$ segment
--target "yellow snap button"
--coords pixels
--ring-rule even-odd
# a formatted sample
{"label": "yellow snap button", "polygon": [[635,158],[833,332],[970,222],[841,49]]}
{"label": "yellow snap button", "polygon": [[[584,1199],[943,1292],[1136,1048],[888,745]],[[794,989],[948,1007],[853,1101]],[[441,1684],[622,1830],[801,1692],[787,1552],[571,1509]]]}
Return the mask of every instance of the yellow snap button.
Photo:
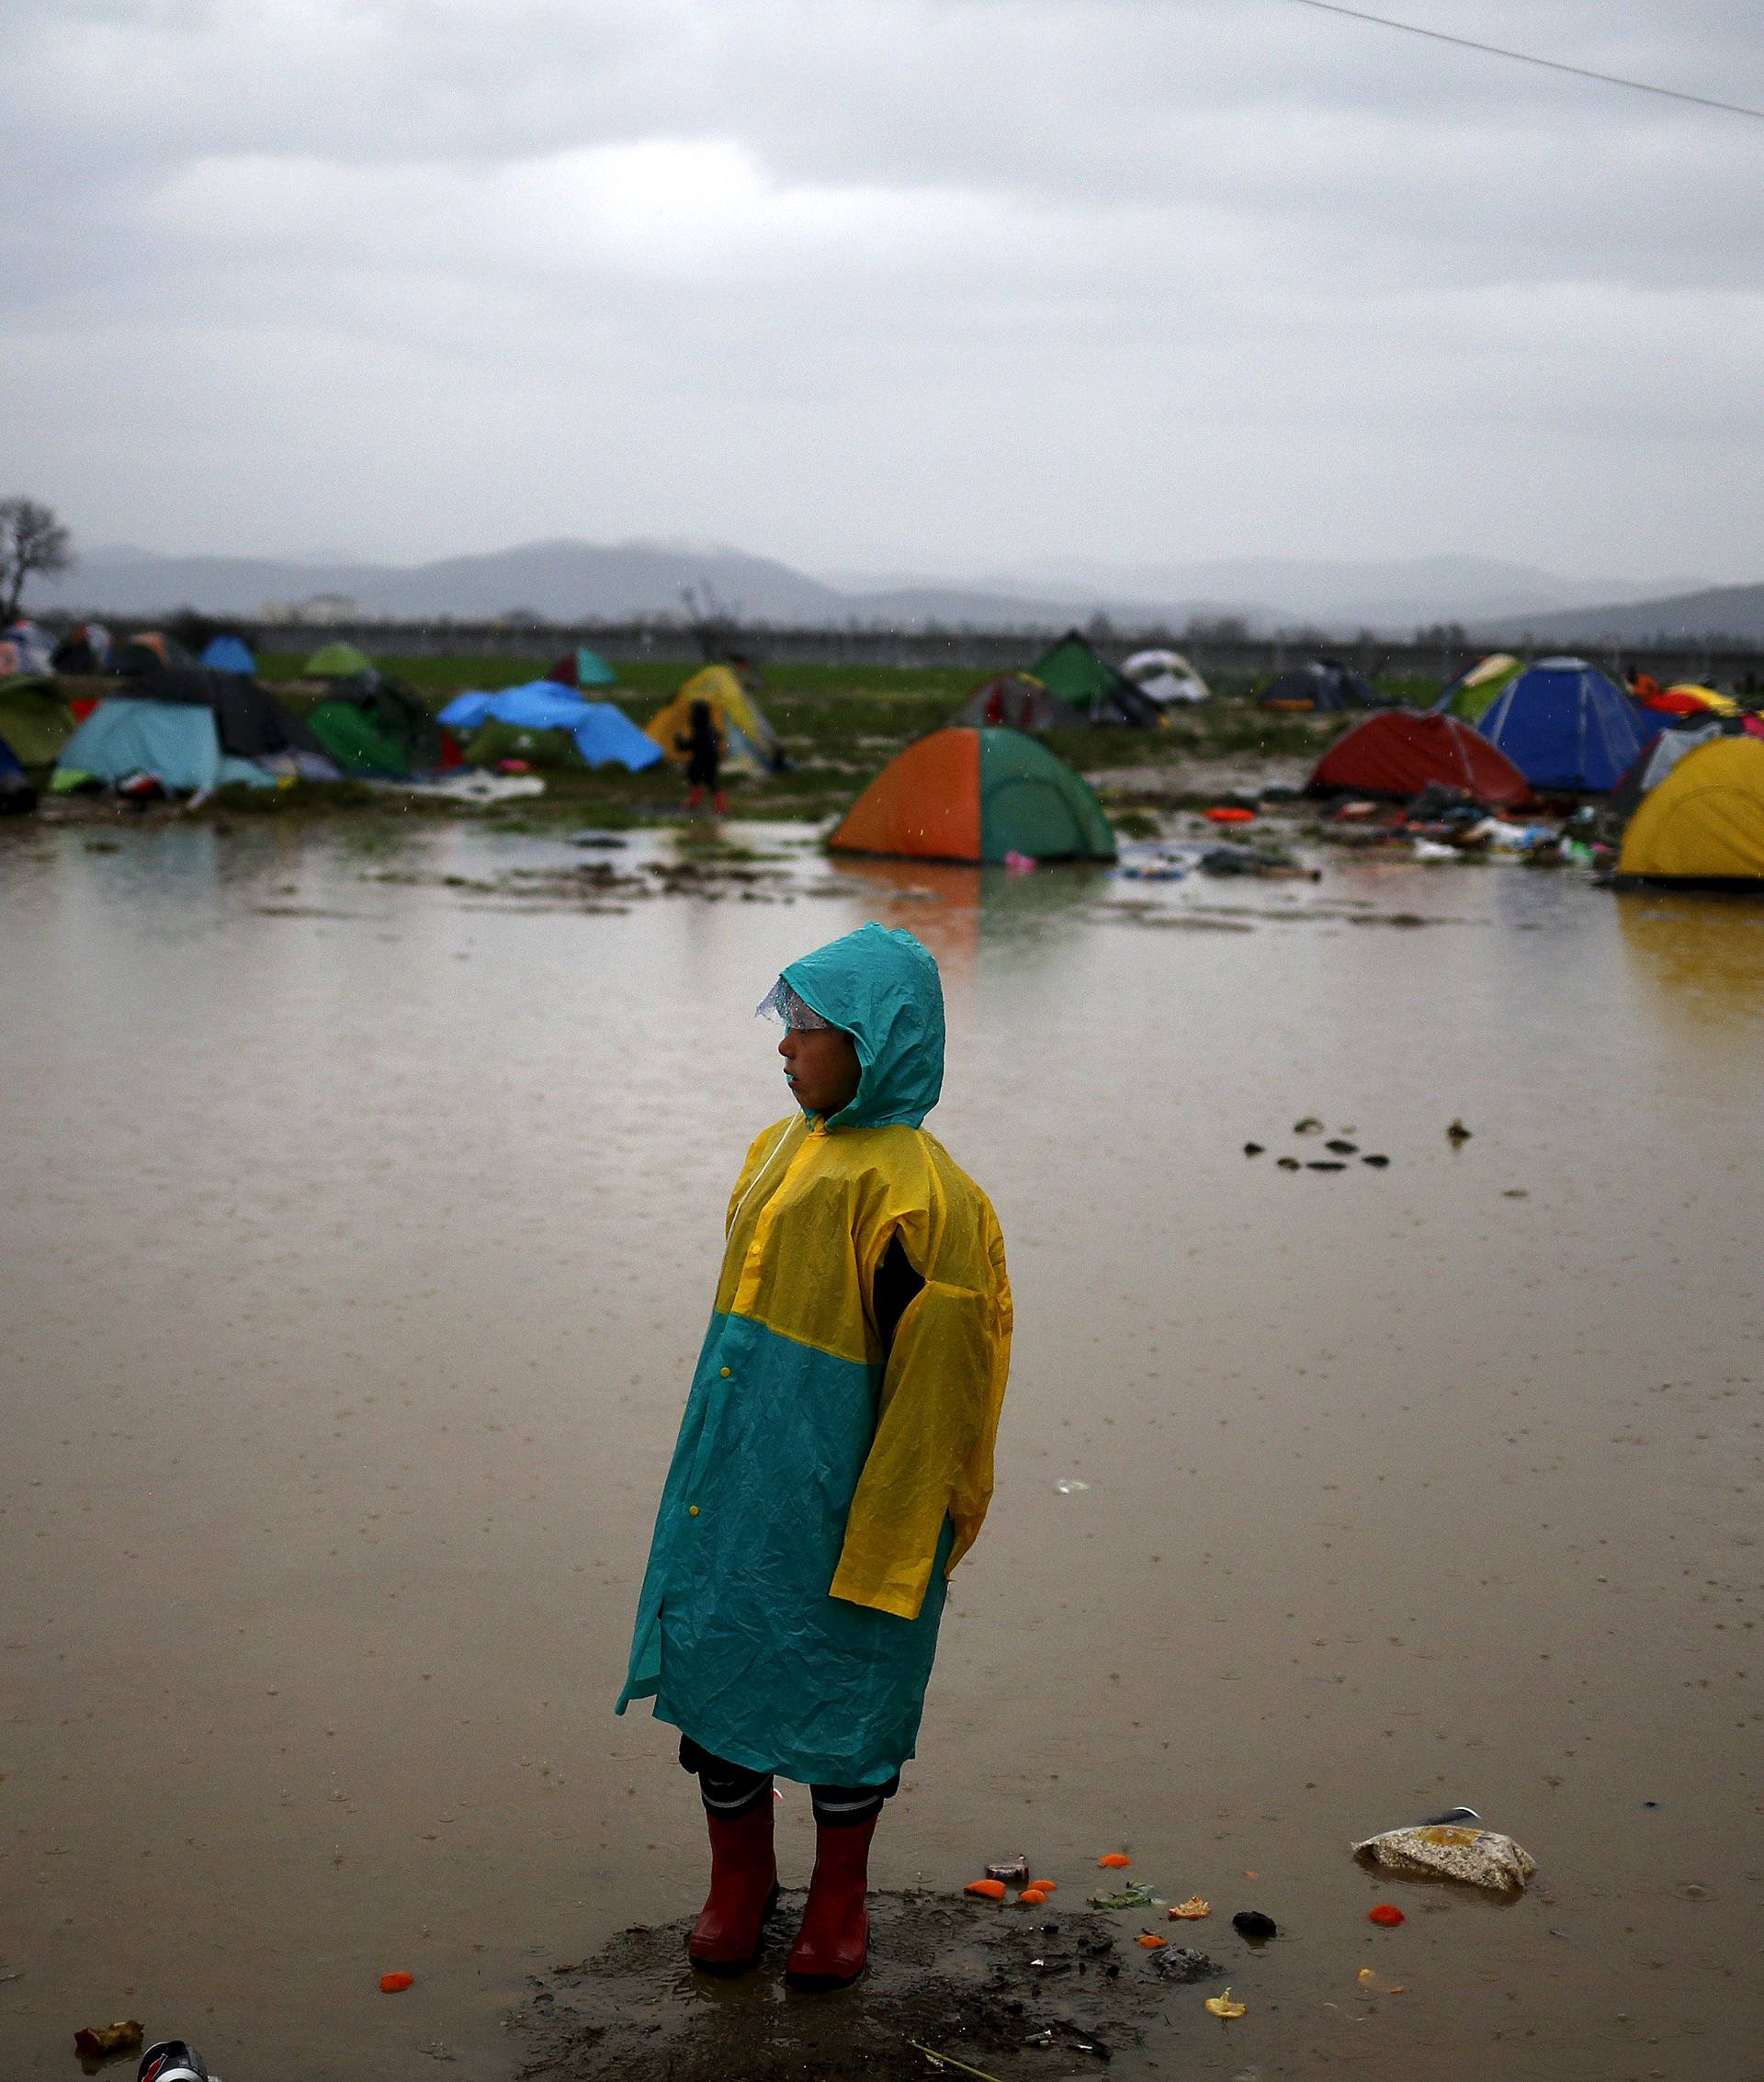
{"label": "yellow snap button", "polygon": [[731,1374],[731,1369],[727,1366],[723,1366],[720,1370],[720,1376],[726,1379],[730,1377]]}
{"label": "yellow snap button", "polygon": [[695,1505],[688,1507],[689,1514],[695,1518],[700,1514],[699,1508]]}

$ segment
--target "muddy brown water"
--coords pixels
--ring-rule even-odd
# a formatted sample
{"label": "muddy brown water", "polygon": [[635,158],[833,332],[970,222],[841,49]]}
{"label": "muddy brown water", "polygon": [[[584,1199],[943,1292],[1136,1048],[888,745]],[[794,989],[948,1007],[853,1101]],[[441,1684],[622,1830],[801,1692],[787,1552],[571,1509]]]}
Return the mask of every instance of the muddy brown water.
{"label": "muddy brown water", "polygon": [[[1320,884],[1122,884],[1092,872],[827,868],[788,832],[740,834],[788,858],[744,890],[575,903],[557,876],[585,857],[556,841],[376,820],[328,828],[37,828],[0,834],[5,1475],[0,1495],[0,2076],[66,2068],[74,2027],[126,2015],[195,2039],[227,2082],[511,2074],[531,2050],[504,2020],[550,1966],[696,1906],[702,1826],[663,1728],[612,1714],[653,1505],[715,1277],[725,1194],[749,1137],[785,1108],[769,1035],[751,1012],[784,959],[872,915],[916,928],[944,961],[953,1034],[947,1096],[932,1123],[999,1205],[1018,1297],[1019,1341],[989,1530],[956,1579],[920,1755],[876,1838],[877,1884],[947,1891],[1018,1850],[1080,1897],[1114,1848],[1170,1900],[1199,1892],[1247,2018],[1218,2025],[1186,1988],[1115,2075],[1615,2077],[1761,2075],[1758,1263],[1764,904],[1600,891],[1573,875],[1327,859]],[[1541,1871],[1517,1904],[1364,1875],[1348,1842],[1461,1801],[1519,1838]],[[1304,1115],[1391,1160],[1385,1171],[1281,1171]],[[781,1842],[798,1877],[809,1845],[805,1796],[787,1787]],[[1253,1955],[1228,1930],[1238,1907],[1274,1915],[1283,1940]],[[1024,2047],[1001,2077],[1082,2071],[1058,2052]],[[1377,1899],[1407,1908],[1396,1931],[1365,1922]],[[663,856],[665,834],[601,858]],[[1365,1965],[1407,1992],[1369,1997]]]}

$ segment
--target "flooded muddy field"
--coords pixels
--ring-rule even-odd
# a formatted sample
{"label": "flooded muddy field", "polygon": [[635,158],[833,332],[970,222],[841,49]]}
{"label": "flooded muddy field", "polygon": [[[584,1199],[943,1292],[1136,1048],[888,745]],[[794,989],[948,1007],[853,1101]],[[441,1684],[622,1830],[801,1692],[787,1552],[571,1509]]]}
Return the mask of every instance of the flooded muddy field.
{"label": "flooded muddy field", "polygon": [[[1213,1954],[1247,2013],[1227,2023],[1202,2008],[1225,1981],[1160,1986],[1113,2012],[1112,2075],[1550,2079],[1762,2076],[1760,1746],[1758,1062],[1764,905],[1600,890],[1574,873],[1318,855],[1318,882],[1172,881],[824,861],[804,830],[734,827],[720,855],[650,832],[603,845],[389,818],[307,829],[189,822],[0,832],[6,1077],[0,1083],[6,1288],[0,2075],[68,2067],[74,2029],[127,2016],[194,2040],[227,2082],[466,2076],[927,2073],[910,1989],[1028,1970],[1007,1909],[960,1899],[987,1860],[1024,1852],[1078,1917],[1110,1850],[1167,1902],[1204,1895],[1212,1919],[1164,1929]],[[752,1135],[786,1105],[759,1001],[785,959],[870,917],[912,927],[943,962],[952,1029],[946,1099],[930,1124],[995,1197],[1011,1254],[1019,1332],[989,1526],[955,1583],[920,1755],[876,1838],[882,1967],[844,2028],[789,2019],[776,1979],[703,1988],[667,1961],[703,1891],[702,1819],[665,1728],[611,1715],[657,1492],[713,1289],[726,1193]],[[1519,1839],[1540,1870],[1514,1900],[1365,1873],[1349,1845],[1461,1802]],[[1035,1996],[970,2065],[1008,2082],[1100,2068]],[[786,1884],[807,1877],[808,1799],[787,1786],[779,1821]],[[1133,1940],[1163,1906],[1097,1912],[1142,1982]],[[1278,1921],[1276,1942],[1247,1945],[1229,1918],[1255,1907]]]}

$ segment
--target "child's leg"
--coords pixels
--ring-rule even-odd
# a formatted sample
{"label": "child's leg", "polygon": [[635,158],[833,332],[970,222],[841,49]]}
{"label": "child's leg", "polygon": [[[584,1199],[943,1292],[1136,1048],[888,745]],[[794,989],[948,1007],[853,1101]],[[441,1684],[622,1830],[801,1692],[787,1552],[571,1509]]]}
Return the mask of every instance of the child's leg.
{"label": "child's leg", "polygon": [[718,1759],[685,1737],[679,1747],[682,1766],[698,1776],[713,1856],[709,1897],[688,1941],[688,1952],[694,1964],[708,1972],[726,1975],[743,1973],[758,1958],[763,1922],[778,1893],[773,1835],[773,1776]]}
{"label": "child's leg", "polygon": [[860,1975],[867,1959],[867,1859],[871,1839],[885,1800],[899,1789],[899,1775],[883,1786],[848,1787],[817,1784],[810,1788],[817,1827],[817,1857],[802,1924],[786,1967],[788,1977],[798,1986],[826,1989],[847,1986]]}

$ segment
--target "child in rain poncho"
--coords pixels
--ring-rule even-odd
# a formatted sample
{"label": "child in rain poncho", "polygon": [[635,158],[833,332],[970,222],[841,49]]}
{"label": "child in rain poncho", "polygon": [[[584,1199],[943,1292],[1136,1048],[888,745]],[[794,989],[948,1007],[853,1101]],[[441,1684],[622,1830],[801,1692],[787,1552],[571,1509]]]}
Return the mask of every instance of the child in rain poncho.
{"label": "child in rain poncho", "polygon": [[711,1892],[688,1949],[707,1972],[741,1972],[758,1957],[763,1922],[776,1895],[772,1783],[774,1771],[810,1783],[817,1827],[815,1873],[787,1973],[797,1985],[835,1987],[857,1978],[867,1953],[867,1850],[879,1813],[915,1743],[949,1573],[977,1535],[991,1496],[993,1443],[1008,1367],[1012,1311],[1001,1234],[989,1202],[921,1125],[941,1093],[944,1018],[935,961],[912,935],[871,923],[786,967],[765,1004],[787,1028],[779,1048],[799,1112],[754,1141],[730,1202],[723,1272],[660,1507],[620,1712],[636,1696],[682,1731],[681,1762],[699,1776],[712,1848]]}

